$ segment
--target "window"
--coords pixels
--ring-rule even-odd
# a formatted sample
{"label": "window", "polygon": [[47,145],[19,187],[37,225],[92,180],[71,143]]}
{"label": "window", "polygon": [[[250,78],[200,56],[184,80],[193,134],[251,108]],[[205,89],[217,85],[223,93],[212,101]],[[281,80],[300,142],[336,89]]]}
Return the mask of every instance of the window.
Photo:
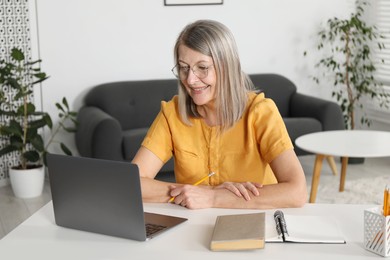
{"label": "window", "polygon": [[[377,75],[378,79],[382,81],[384,85],[390,87],[390,1],[386,0],[377,0],[373,1],[372,12],[372,14],[369,22],[374,22],[381,34],[386,38],[381,40],[385,44],[386,48],[381,50],[375,45],[375,52],[377,56],[377,60],[376,64],[377,70]],[[381,62],[382,58],[384,61],[384,63]]]}
{"label": "window", "polygon": [[[376,45],[372,48],[374,49],[376,72],[376,78],[382,82],[385,90],[390,93],[390,0],[372,0],[374,1],[369,1],[370,5],[367,9],[368,12],[367,21],[368,24],[375,24],[375,25],[379,31],[385,38],[380,40],[385,44],[385,49],[381,49]],[[373,121],[377,121],[383,124],[383,123],[390,126],[390,110],[384,107],[380,107],[377,102],[372,102],[372,99],[367,98],[365,106],[367,116]]]}

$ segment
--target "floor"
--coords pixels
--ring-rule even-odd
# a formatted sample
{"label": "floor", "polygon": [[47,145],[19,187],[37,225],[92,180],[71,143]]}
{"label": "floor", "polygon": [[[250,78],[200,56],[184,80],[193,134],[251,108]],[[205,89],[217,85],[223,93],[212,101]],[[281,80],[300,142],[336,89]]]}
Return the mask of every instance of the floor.
{"label": "floor", "polygon": [[[44,205],[51,200],[51,194],[48,182],[46,182],[42,196],[32,199],[19,199],[14,197],[12,190],[10,186],[0,187],[0,239],[21,223]],[[390,158],[376,158],[374,159],[366,159],[363,164],[353,165],[348,165],[347,176],[347,181],[360,178],[367,175],[376,176],[387,174],[390,170]],[[309,155],[299,157],[301,163],[305,172],[306,178],[308,183],[311,184],[311,178],[314,162],[314,156]],[[320,184],[325,185],[330,180],[334,178],[332,174],[331,170],[326,161],[324,161]],[[340,163],[336,158],[336,163],[339,170],[341,168]]]}
{"label": "floor", "polygon": [[40,197],[29,199],[21,199],[14,197],[13,192],[10,186],[0,187],[0,239],[34,213],[44,205],[51,200],[51,195],[50,188],[48,182],[46,182],[44,188],[42,195]]}

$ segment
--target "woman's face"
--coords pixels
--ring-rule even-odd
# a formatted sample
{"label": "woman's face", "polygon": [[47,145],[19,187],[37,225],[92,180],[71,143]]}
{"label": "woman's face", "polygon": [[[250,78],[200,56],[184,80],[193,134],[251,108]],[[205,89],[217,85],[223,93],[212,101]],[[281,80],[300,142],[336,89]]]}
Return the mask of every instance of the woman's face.
{"label": "woman's face", "polygon": [[193,50],[183,45],[180,45],[178,51],[178,60],[179,68],[181,76],[180,79],[182,83],[185,87],[188,93],[191,97],[194,103],[199,106],[206,105],[212,105],[215,99],[216,78],[215,69],[213,65],[213,61],[211,57],[203,54],[199,52]]}

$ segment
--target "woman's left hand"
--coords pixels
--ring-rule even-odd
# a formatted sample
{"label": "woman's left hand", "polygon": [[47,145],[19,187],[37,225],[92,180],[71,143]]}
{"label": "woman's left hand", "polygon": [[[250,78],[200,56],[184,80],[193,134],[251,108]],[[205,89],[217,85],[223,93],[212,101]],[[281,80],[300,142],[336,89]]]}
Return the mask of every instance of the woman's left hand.
{"label": "woman's left hand", "polygon": [[244,197],[244,199],[248,201],[251,199],[250,195],[250,191],[254,196],[260,196],[258,188],[262,188],[262,184],[257,183],[253,182],[245,182],[241,183],[233,182],[225,182],[220,185],[216,186],[215,189],[226,189],[230,191],[239,197]]}

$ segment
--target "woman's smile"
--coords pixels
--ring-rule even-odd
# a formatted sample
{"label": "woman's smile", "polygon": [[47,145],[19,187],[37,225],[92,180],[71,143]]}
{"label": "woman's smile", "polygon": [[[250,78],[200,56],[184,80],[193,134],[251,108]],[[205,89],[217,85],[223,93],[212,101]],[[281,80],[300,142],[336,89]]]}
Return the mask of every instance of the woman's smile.
{"label": "woman's smile", "polygon": [[189,87],[191,90],[192,94],[203,94],[205,91],[206,90],[211,86],[209,85],[202,87]]}

